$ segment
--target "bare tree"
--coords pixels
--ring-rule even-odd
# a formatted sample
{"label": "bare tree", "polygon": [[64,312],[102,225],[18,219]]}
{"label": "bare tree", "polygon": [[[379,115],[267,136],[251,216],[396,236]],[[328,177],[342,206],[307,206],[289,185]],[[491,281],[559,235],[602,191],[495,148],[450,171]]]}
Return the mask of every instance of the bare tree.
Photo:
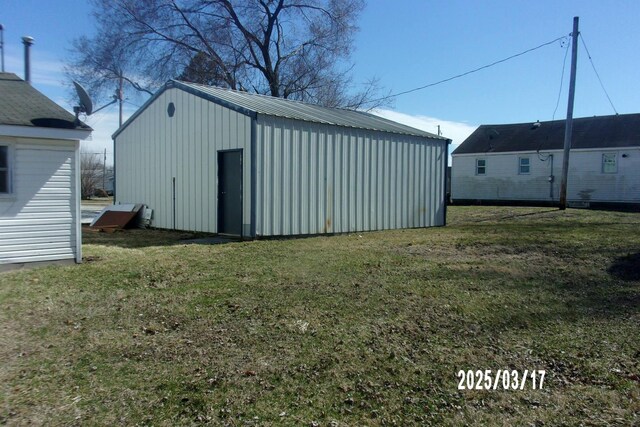
{"label": "bare tree", "polygon": [[182,79],[326,105],[374,108],[380,104],[371,102],[378,90],[377,80],[366,82],[362,90],[354,92],[349,64],[357,18],[363,7],[364,0],[93,0],[97,32],[92,38],[83,37],[75,41],[73,55],[67,71],[89,86],[94,93],[101,93],[109,81],[122,77],[137,90],[149,92],[168,79],[178,76]]}
{"label": "bare tree", "polygon": [[72,58],[65,68],[66,74],[72,79],[78,81],[92,93],[97,100],[106,97],[110,99],[114,97],[114,91],[120,79],[136,91],[152,95],[155,89],[152,79],[142,77],[138,73],[138,65],[129,51],[126,39],[114,29],[104,28],[106,32],[101,39],[82,36],[73,41]]}
{"label": "bare tree", "polygon": [[195,83],[218,86],[227,86],[224,71],[218,64],[202,52],[198,52],[190,61],[178,78],[180,80]]}
{"label": "bare tree", "polygon": [[80,179],[81,193],[81,198],[85,200],[94,196],[96,190],[102,181],[103,173],[103,164],[98,153],[81,153],[81,175]]}

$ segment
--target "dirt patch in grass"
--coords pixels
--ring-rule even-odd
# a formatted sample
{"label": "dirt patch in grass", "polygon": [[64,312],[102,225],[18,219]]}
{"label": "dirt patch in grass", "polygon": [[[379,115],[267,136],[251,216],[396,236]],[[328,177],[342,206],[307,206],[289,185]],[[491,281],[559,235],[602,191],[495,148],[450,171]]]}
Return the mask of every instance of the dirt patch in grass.
{"label": "dirt patch in grass", "polygon": [[625,281],[640,281],[640,252],[638,253],[632,254],[616,259],[612,265],[608,269],[609,273]]}
{"label": "dirt patch in grass", "polygon": [[133,228],[129,229],[118,229],[111,233],[103,232],[97,229],[93,229],[87,226],[83,226],[83,243],[90,245],[99,245],[123,248],[141,248],[155,246],[161,246],[184,245],[188,244],[190,240],[202,238],[210,238],[212,235],[204,233],[164,230],[154,230]]}

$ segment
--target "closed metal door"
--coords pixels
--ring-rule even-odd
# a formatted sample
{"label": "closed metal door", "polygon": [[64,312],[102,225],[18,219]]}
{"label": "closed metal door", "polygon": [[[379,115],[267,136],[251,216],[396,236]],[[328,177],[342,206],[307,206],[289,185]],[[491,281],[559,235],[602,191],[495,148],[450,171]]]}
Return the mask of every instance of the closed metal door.
{"label": "closed metal door", "polygon": [[218,233],[238,236],[242,236],[242,150],[218,151]]}

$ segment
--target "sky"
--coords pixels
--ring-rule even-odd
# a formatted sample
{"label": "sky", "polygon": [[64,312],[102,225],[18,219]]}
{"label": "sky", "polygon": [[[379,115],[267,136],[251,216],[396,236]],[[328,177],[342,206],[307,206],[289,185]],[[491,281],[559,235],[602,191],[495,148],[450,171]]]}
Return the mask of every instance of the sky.
{"label": "sky", "polygon": [[[580,17],[580,32],[602,81],[613,103],[612,107],[600,85],[583,45],[579,41],[574,117],[640,112],[640,5],[638,0],[542,0],[532,1],[510,0],[396,0],[392,1],[370,0],[360,17],[352,56],[355,88],[372,78],[377,78],[384,89],[382,95],[414,89],[478,68],[570,34],[574,15]],[[570,54],[565,58],[567,45],[559,41],[522,56],[452,81],[397,97],[391,104],[375,111],[380,115],[436,134],[439,124],[443,135],[453,140],[452,149],[462,142],[478,125],[542,121],[566,117],[570,61]],[[0,12],[0,23],[4,26],[5,70],[24,77],[22,36],[29,35],[36,39],[31,51],[33,84],[36,88],[71,112],[73,103],[68,81],[64,78],[63,67],[70,54],[71,42],[76,36],[93,34],[93,23],[90,2],[75,0],[3,0]],[[94,130],[91,140],[82,143],[83,151],[102,152],[106,149],[110,163],[112,152],[111,134],[118,128],[118,108],[114,105],[88,117],[86,121]],[[124,110],[126,119],[146,99],[130,92]]]}

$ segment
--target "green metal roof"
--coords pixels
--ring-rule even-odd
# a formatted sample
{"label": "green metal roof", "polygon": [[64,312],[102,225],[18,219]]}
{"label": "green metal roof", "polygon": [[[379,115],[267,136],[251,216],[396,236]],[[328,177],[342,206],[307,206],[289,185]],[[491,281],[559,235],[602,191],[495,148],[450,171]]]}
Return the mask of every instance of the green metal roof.
{"label": "green metal roof", "polygon": [[330,108],[302,102],[222,88],[172,80],[168,83],[140,108],[114,135],[116,136],[157,97],[168,88],[177,88],[239,112],[254,117],[261,115],[280,117],[295,120],[360,129],[431,138],[447,141],[447,138],[417,129],[366,112],[337,108]]}

